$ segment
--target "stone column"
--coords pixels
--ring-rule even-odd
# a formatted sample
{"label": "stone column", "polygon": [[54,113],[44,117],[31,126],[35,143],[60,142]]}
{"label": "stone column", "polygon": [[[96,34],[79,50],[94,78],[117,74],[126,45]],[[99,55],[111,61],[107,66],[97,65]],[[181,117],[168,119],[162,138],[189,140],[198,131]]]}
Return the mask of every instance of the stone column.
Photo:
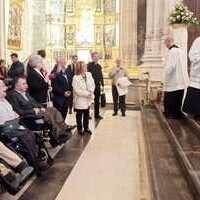
{"label": "stone column", "polygon": [[33,21],[32,28],[33,28],[32,39],[33,47],[32,45],[33,51],[39,50],[37,49],[42,49],[46,48],[47,42],[47,36],[46,31],[47,33],[46,13],[46,0],[35,0],[32,2],[33,10],[32,17]]}
{"label": "stone column", "polygon": [[145,51],[142,60],[143,63],[141,67],[141,71],[144,72],[149,71],[150,75],[153,80],[157,80],[162,79],[162,76],[160,76],[162,72],[164,58],[163,51],[163,44],[162,46],[163,41],[164,29],[165,25],[162,23],[164,23],[165,13],[165,6],[164,1],[166,0],[154,0],[153,2],[149,0],[147,0],[147,21],[146,34]]}
{"label": "stone column", "polygon": [[6,38],[5,34],[6,30],[5,23],[6,25],[5,16],[5,0],[0,0],[0,58],[1,58],[5,59],[6,51]]}
{"label": "stone column", "polygon": [[157,80],[162,81],[163,79],[163,69],[165,61],[166,49],[163,43],[164,43],[164,40],[169,34],[170,36],[169,15],[173,7],[176,3],[176,2],[181,0],[147,0],[147,17],[146,32],[145,51],[144,55],[142,59],[143,64],[141,66],[141,71],[144,72],[149,71],[152,79],[153,80]]}
{"label": "stone column", "polygon": [[120,1],[120,56],[124,61],[126,66],[129,67],[136,66],[137,64],[137,0],[122,0],[124,1]]}

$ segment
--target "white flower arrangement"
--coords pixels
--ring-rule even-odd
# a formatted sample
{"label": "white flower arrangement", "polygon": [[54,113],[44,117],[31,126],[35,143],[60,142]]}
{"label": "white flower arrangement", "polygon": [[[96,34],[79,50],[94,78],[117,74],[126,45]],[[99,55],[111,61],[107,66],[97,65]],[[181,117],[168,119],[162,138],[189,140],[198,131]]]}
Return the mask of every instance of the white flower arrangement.
{"label": "white flower arrangement", "polygon": [[197,24],[195,25],[199,24],[199,23],[198,19],[194,16],[194,13],[189,10],[187,6],[186,6],[182,3],[178,3],[175,7],[175,8],[170,15],[169,22],[170,20],[170,24]]}

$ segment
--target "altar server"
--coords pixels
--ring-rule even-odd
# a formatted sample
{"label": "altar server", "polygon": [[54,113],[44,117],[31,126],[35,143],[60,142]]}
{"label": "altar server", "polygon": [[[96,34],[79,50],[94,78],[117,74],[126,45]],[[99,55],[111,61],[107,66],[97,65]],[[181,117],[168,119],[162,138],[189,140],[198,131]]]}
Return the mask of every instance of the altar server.
{"label": "altar server", "polygon": [[182,51],[179,47],[175,45],[173,37],[169,37],[165,40],[165,44],[168,49],[169,49],[167,58],[166,59],[164,83],[164,112],[166,117],[176,119],[182,117],[182,110],[181,112],[183,98],[184,94],[184,90],[188,88],[187,87],[189,83],[189,79],[186,60]]}
{"label": "altar server", "polygon": [[183,108],[183,111],[194,116],[196,118],[200,119],[200,37],[198,37],[193,43],[193,44],[189,52],[189,58],[191,62],[190,77],[190,82],[189,86],[187,90],[187,94],[185,100]]}

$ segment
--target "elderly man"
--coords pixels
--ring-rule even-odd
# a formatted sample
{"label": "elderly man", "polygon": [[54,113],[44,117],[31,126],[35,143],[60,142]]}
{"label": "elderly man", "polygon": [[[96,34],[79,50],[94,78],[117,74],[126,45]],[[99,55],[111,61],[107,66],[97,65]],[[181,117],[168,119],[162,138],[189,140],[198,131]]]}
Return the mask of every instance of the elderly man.
{"label": "elderly man", "polygon": [[182,110],[181,112],[183,98],[184,94],[184,90],[188,87],[189,80],[186,62],[185,64],[183,55],[184,56],[181,50],[178,46],[175,45],[173,37],[169,37],[165,40],[165,44],[168,49],[169,49],[168,56],[166,60],[165,72],[164,87],[164,111],[167,118],[177,119],[181,117],[182,117]]}
{"label": "elderly man", "polygon": [[35,139],[35,134],[21,126],[19,122],[19,115],[14,112],[12,107],[6,99],[5,100],[6,92],[7,88],[2,80],[0,80],[0,123],[1,127],[3,127],[4,134],[7,134],[9,138],[18,137],[19,141],[27,151],[27,156],[26,158],[29,164],[32,165],[38,172],[38,165],[37,161],[38,157],[38,150]]}
{"label": "elderly man", "polygon": [[71,136],[70,130],[71,130],[76,127],[67,126],[64,121],[61,114],[57,109],[53,107],[45,108],[40,104],[35,101],[27,92],[28,87],[27,82],[25,77],[20,77],[16,79],[15,80],[14,92],[13,90],[8,96],[8,98],[13,107],[14,110],[21,116],[25,116],[29,115],[37,117],[44,117],[45,121],[49,123],[53,126],[53,130],[55,130],[57,135],[53,137],[50,133],[51,139],[52,139],[51,143],[54,147],[54,141],[55,143],[59,143],[59,138],[61,138],[62,139],[60,141],[64,141],[62,137],[66,137],[68,140]]}
{"label": "elderly man", "polygon": [[122,114],[122,116],[125,116],[126,107],[125,98],[126,97],[125,95],[119,96],[117,88],[117,85],[116,85],[119,78],[126,77],[128,77],[128,73],[126,69],[124,69],[121,65],[121,61],[122,60],[118,59],[116,61],[116,67],[113,68],[109,75],[109,76],[112,80],[112,92],[114,107],[114,111],[113,116],[116,116],[118,113],[118,108],[120,107]]}
{"label": "elderly man", "polygon": [[95,119],[99,119],[99,120],[103,119],[101,115],[100,117],[100,101],[101,91],[101,87],[104,87],[104,81],[103,77],[102,68],[100,64],[98,63],[99,59],[99,54],[96,52],[94,52],[91,54],[92,62],[89,63],[87,68],[89,73],[91,73],[93,78],[95,82],[95,89],[94,93],[95,97],[94,101],[94,105]]}
{"label": "elderly man", "polygon": [[190,77],[190,82],[187,92],[185,100],[183,107],[183,111],[191,115],[197,119],[198,120],[200,120],[200,102],[199,104],[200,98],[200,37],[198,37],[193,43],[191,48],[189,52],[189,58],[191,62]]}

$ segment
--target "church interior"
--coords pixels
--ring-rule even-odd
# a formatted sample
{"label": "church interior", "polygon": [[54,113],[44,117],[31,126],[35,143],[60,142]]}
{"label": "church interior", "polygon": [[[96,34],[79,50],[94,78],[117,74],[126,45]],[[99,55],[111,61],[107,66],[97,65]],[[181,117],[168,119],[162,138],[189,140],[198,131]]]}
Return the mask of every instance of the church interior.
{"label": "church interior", "polygon": [[[95,102],[96,94],[94,89],[94,102],[89,105],[89,129],[91,134],[83,135],[79,134],[76,109],[74,106],[71,113],[64,117],[66,124],[78,126],[71,131],[72,136],[64,143],[53,148],[48,138],[45,131],[36,130],[32,133],[39,135],[46,156],[50,156],[53,162],[39,175],[35,173],[34,165],[26,168],[21,173],[17,172],[9,163],[5,164],[4,153],[1,143],[8,147],[12,146],[11,150],[19,155],[18,149],[14,149],[13,144],[5,142],[5,137],[0,113],[0,200],[116,200],[120,199],[129,200],[200,200],[200,113],[194,116],[184,110],[184,101],[188,99],[189,88],[193,87],[192,78],[195,74],[193,67],[200,64],[200,45],[193,50],[196,38],[200,37],[200,0],[194,0],[36,0],[0,0],[0,67],[3,62],[7,71],[12,68],[13,63],[12,56],[16,54],[25,68],[28,85],[28,73],[30,61],[40,50],[45,51],[45,68],[48,75],[61,63],[64,57],[66,66],[71,64],[74,54],[84,65],[93,62],[92,54],[98,53],[99,57],[98,64],[101,68],[104,82],[100,92],[100,112],[102,119],[96,119]],[[169,72],[169,66],[181,68],[175,64],[175,61],[184,66],[188,77],[188,85],[184,87],[181,102],[181,118],[170,118],[166,115],[167,99],[175,90],[167,90],[167,83],[171,87],[174,75],[182,77],[180,71],[173,70]],[[119,98],[118,106],[123,115],[117,114],[113,92],[113,80],[118,82],[110,75],[118,64],[127,72],[127,85],[123,95],[126,97],[126,115],[123,111],[123,101],[120,97],[119,81],[116,85]],[[52,103],[51,95],[54,91],[52,80],[48,79],[51,83],[48,89],[48,103]],[[196,74],[195,80],[199,83],[194,102],[200,100],[200,80]],[[170,101],[172,110],[176,108],[177,95]],[[180,78],[172,87],[179,87]],[[193,62],[192,49],[195,53],[195,62]],[[12,178],[8,178],[7,170],[12,174]],[[172,41],[170,48],[166,45],[168,41]],[[21,78],[13,79],[14,85]],[[0,90],[0,112],[2,107]],[[175,52],[170,54],[173,59],[169,61],[170,57],[168,52]],[[0,73],[0,80],[6,81],[8,77],[2,79]],[[75,89],[72,93],[75,102]],[[189,104],[193,104],[193,100],[189,100]],[[96,81],[91,72],[96,87]],[[165,82],[167,76],[170,82]],[[178,57],[179,50],[182,57]],[[52,104],[46,106],[53,108]],[[18,157],[23,159],[23,154]],[[85,81],[87,87],[87,77]]]}

